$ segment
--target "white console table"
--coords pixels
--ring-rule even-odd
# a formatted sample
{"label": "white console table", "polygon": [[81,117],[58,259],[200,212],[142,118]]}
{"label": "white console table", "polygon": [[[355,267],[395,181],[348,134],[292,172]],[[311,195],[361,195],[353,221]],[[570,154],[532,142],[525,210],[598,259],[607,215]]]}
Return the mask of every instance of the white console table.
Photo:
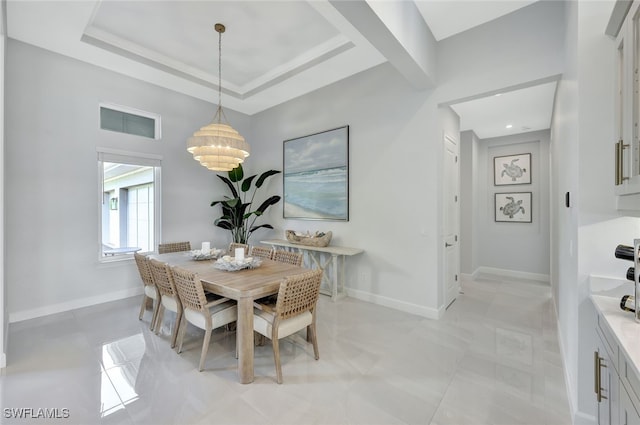
{"label": "white console table", "polygon": [[[336,301],[338,297],[346,295],[345,290],[345,275],[344,266],[346,257],[356,255],[362,253],[363,249],[335,246],[317,247],[291,243],[285,240],[272,239],[260,241],[264,244],[271,245],[275,250],[275,247],[283,247],[288,250],[298,251],[302,252],[305,257],[305,263],[310,269],[314,265],[323,270],[323,280],[330,288],[328,292],[321,286],[322,294],[330,295],[332,300]],[[324,253],[326,258],[322,259]]]}

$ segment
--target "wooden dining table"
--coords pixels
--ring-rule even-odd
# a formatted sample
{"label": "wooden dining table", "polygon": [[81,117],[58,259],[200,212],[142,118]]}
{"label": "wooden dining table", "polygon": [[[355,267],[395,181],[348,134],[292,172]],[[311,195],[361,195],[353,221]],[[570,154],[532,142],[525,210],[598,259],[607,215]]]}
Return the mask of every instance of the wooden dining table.
{"label": "wooden dining table", "polygon": [[225,271],[214,268],[214,260],[197,261],[192,259],[190,252],[177,252],[162,254],[152,254],[148,256],[173,266],[177,266],[188,270],[197,273],[205,290],[237,301],[238,313],[237,327],[238,365],[239,381],[244,384],[253,382],[254,374],[253,304],[255,300],[278,292],[281,281],[285,278],[309,271],[305,268],[271,260],[263,259],[261,265],[255,268],[236,271]]}

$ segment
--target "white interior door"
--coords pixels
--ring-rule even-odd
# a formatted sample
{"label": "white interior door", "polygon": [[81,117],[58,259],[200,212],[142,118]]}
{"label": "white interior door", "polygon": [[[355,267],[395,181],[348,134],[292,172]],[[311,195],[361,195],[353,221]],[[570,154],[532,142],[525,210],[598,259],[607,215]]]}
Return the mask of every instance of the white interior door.
{"label": "white interior door", "polygon": [[444,279],[445,305],[448,307],[456,298],[460,289],[460,264],[459,231],[460,225],[459,180],[459,146],[456,140],[445,134],[444,139],[444,191],[443,195],[444,205],[444,259]]}

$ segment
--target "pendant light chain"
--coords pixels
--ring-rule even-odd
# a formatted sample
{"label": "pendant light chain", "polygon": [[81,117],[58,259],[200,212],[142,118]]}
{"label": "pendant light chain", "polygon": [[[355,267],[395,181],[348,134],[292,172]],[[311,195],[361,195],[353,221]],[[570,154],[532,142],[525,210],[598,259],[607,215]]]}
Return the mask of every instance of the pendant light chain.
{"label": "pendant light chain", "polygon": [[[218,31],[219,35],[219,41],[218,45],[219,49],[219,61],[218,66],[219,70],[218,74],[219,78],[219,84],[218,88],[219,96],[218,108],[221,110],[222,109],[221,102],[221,90],[222,92],[221,85],[222,61],[221,56],[221,44],[222,32],[224,31]],[[219,119],[219,123],[221,119],[221,117],[220,116]]]}

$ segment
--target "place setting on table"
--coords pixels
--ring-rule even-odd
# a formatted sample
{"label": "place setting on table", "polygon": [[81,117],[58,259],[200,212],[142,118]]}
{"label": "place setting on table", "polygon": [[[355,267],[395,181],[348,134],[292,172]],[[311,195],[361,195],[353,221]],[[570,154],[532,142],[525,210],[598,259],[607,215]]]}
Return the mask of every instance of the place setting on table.
{"label": "place setting on table", "polygon": [[190,255],[193,260],[198,261],[217,260],[213,263],[213,267],[218,270],[229,271],[237,271],[245,269],[251,269],[259,267],[262,263],[261,259],[256,257],[246,256],[244,248],[235,248],[234,252],[234,256],[226,255],[226,250],[217,248],[211,248],[209,242],[203,242],[200,250],[193,250],[189,252]]}
{"label": "place setting on table", "polygon": [[215,248],[211,248],[209,242],[203,242],[200,250],[193,250],[189,251],[191,258],[196,261],[201,261],[212,260],[217,259],[223,255],[225,251],[224,249]]}

